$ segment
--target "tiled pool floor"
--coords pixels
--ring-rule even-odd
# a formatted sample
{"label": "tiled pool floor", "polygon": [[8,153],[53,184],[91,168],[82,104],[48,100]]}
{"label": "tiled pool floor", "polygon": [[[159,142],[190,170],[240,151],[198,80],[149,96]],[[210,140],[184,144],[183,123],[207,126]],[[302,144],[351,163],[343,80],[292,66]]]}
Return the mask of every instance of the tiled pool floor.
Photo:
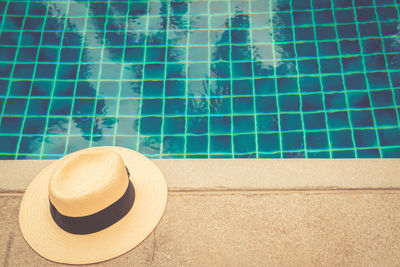
{"label": "tiled pool floor", "polygon": [[281,0],[217,1],[57,1],[0,1],[0,107],[1,113],[0,136],[0,159],[37,159],[58,158],[77,149],[101,145],[116,145],[135,149],[153,158],[211,158],[256,157],[260,158],[313,157],[331,158],[348,157],[400,157],[400,8],[398,0],[333,0],[295,1]]}

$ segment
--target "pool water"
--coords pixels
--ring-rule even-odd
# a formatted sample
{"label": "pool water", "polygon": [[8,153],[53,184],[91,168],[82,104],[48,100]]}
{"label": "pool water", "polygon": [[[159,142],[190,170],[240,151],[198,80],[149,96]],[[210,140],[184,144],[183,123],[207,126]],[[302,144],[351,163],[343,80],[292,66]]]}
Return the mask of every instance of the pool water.
{"label": "pool water", "polygon": [[0,46],[0,159],[40,159],[57,158],[79,149],[94,146],[113,145],[131,148],[153,158],[317,158],[400,157],[400,0],[270,0],[229,1],[213,0],[181,1],[60,1],[0,1]]}

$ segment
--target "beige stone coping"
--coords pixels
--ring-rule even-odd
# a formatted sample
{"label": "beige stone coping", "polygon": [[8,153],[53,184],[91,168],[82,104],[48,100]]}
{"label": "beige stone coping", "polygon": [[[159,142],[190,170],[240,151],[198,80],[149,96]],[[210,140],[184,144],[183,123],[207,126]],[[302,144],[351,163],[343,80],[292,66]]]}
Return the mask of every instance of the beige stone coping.
{"label": "beige stone coping", "polygon": [[[339,189],[400,189],[400,159],[155,159],[154,161],[165,175],[169,189],[173,191],[208,190],[278,190]],[[53,161],[51,160],[1,160],[0,165],[0,191],[7,192],[23,191],[39,171]]]}

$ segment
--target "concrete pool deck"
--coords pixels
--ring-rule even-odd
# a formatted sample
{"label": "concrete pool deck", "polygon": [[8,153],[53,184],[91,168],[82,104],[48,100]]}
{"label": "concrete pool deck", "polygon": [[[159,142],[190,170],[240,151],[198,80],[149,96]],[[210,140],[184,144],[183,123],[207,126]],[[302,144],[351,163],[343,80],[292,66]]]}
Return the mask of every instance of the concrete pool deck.
{"label": "concrete pool deck", "polygon": [[[169,189],[169,197],[165,214],[156,229],[136,248],[118,258],[102,263],[97,266],[215,266],[318,265],[395,266],[400,264],[400,159],[317,160],[313,159],[263,160],[198,160],[194,159],[188,160],[163,159],[154,161],[165,175]],[[0,266],[56,266],[60,265],[44,259],[36,254],[23,239],[18,226],[19,205],[25,188],[38,172],[52,161],[0,161]]]}

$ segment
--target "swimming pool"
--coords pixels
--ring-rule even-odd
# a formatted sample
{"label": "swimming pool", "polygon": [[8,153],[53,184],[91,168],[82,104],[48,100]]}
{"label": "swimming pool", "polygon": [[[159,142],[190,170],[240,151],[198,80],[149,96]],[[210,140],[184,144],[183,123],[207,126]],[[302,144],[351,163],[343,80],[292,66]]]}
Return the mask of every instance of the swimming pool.
{"label": "swimming pool", "polygon": [[400,6],[398,0],[331,0],[305,1],[273,0],[225,1],[220,0],[196,1],[6,1],[0,2],[0,103],[1,113],[0,136],[0,159],[41,159],[58,158],[68,153],[91,146],[112,145],[128,147],[154,158],[270,158],[317,157],[321,158],[400,157]]}

